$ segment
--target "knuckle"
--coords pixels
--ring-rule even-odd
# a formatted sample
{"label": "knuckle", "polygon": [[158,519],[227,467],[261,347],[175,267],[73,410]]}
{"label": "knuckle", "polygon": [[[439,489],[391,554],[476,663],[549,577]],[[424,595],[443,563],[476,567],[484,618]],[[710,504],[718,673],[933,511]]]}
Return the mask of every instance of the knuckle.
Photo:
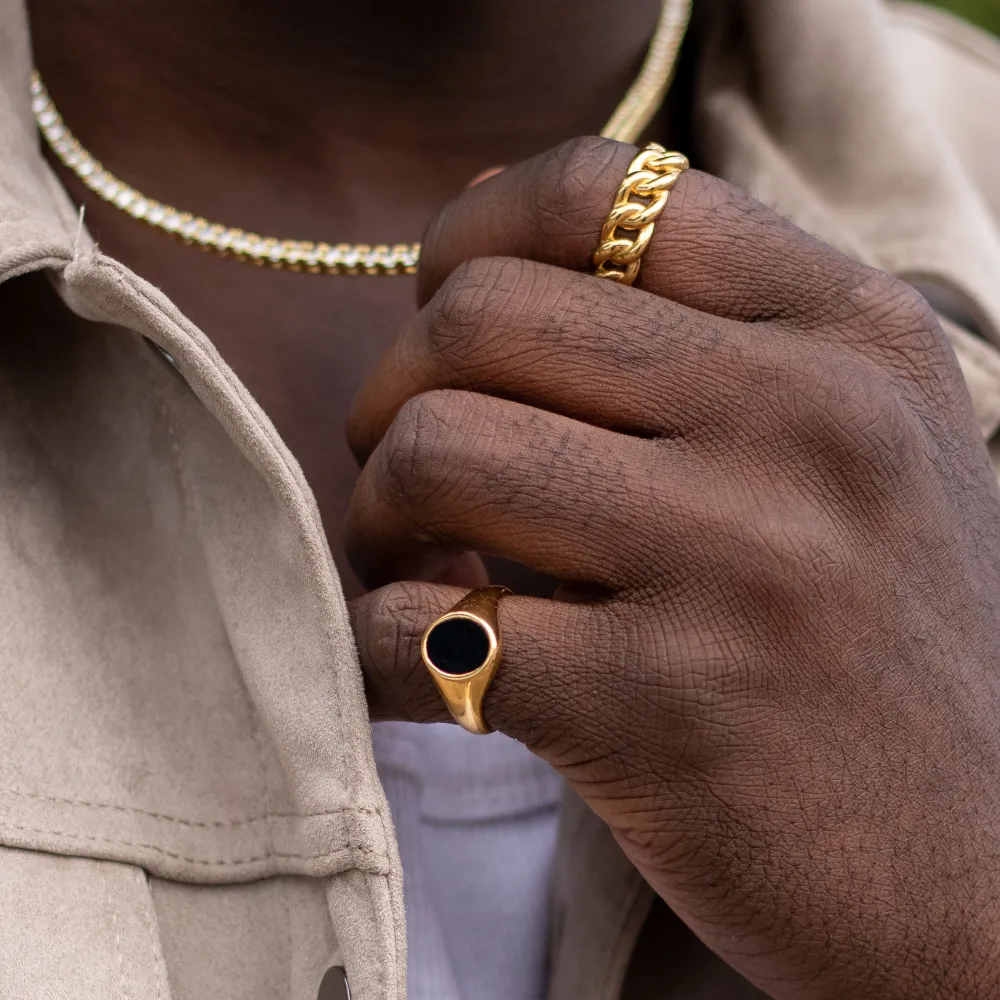
{"label": "knuckle", "polygon": [[892,277],[887,284],[884,293],[892,307],[894,316],[902,327],[916,331],[938,333],[939,325],[935,312],[926,298],[911,284],[899,278]]}
{"label": "knuckle", "polygon": [[827,510],[827,504],[815,498],[808,501],[796,496],[793,509],[777,509],[774,516],[742,522],[734,532],[732,520],[714,537],[705,569],[706,580],[715,584],[734,627],[727,641],[732,646],[717,649],[713,655],[704,649],[698,657],[705,671],[705,683],[725,686],[731,667],[768,636],[795,634],[810,637],[819,621],[816,615],[817,600],[836,603],[850,598],[852,584],[863,579],[864,568],[860,566],[861,550],[838,516]]}
{"label": "knuckle", "polygon": [[932,305],[915,287],[900,279],[892,278],[886,288],[885,296],[887,315],[880,327],[882,352],[886,359],[886,365],[896,376],[898,391],[909,400],[914,411],[921,415],[926,426],[930,427],[937,423],[942,415],[964,410],[967,402],[965,379],[957,357]]}
{"label": "knuckle", "polygon": [[439,290],[431,304],[426,334],[430,353],[450,367],[462,366],[466,355],[476,347],[480,339],[497,328],[506,305],[521,281],[528,262],[512,258],[480,258],[465,262],[455,269]]}
{"label": "knuckle", "polygon": [[861,381],[847,398],[845,427],[856,447],[853,452],[855,464],[884,482],[891,476],[912,468],[915,459],[919,460],[925,446],[924,429],[911,407],[889,379],[870,377]]}
{"label": "knuckle", "polygon": [[829,516],[816,507],[808,516],[774,523],[761,531],[752,568],[744,565],[744,589],[764,616],[807,621],[815,611],[816,589],[819,584],[827,594],[829,585],[849,584],[852,575],[849,566],[853,561],[845,547],[843,533]]}
{"label": "knuckle", "polygon": [[781,394],[782,421],[785,428],[784,441],[791,437],[795,446],[804,452],[809,476],[818,476],[853,506],[887,501],[906,483],[925,468],[928,445],[927,428],[894,378],[858,358],[836,357],[789,380]]}
{"label": "knuckle", "polygon": [[[711,174],[695,169],[686,170],[671,194],[669,205],[671,232],[684,236],[686,250],[698,255],[697,261],[703,261],[705,275],[718,271],[715,258],[724,254],[736,267],[736,279],[748,288],[737,290],[749,292],[751,284],[759,298],[762,292],[762,284],[759,279],[763,269],[769,274],[773,268],[795,266],[796,262],[785,248],[793,244],[796,254],[811,257],[815,247],[807,240],[798,240],[799,232],[789,221],[734,185]],[[789,241],[790,234],[795,234],[796,240]],[[760,253],[763,245],[769,253]],[[814,262],[810,258],[807,263],[811,268]]]}
{"label": "knuckle", "polygon": [[592,232],[595,214],[603,217],[607,210],[609,198],[621,180],[634,153],[633,147],[608,139],[587,136],[567,140],[542,160],[537,183],[532,186],[532,211],[546,235],[566,235],[566,230]]}
{"label": "knuckle", "polygon": [[932,306],[916,288],[901,279],[880,271],[865,268],[859,283],[852,288],[844,300],[845,306],[854,316],[854,324],[860,327],[862,337],[892,369],[920,377],[939,368],[941,363],[950,361],[950,352],[944,335]]}
{"label": "knuckle", "polygon": [[446,390],[435,390],[410,398],[399,411],[378,449],[379,479],[390,501],[407,505],[418,503],[438,488],[455,462],[454,431],[462,427],[468,407],[468,397],[463,393]]}

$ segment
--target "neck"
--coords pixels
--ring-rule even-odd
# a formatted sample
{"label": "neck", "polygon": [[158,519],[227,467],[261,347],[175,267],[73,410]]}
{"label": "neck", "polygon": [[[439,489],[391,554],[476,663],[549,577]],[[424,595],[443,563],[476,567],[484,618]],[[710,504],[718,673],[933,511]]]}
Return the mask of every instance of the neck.
{"label": "neck", "polygon": [[236,160],[267,173],[280,169],[285,182],[342,176],[347,153],[364,150],[384,158],[460,164],[459,170],[515,161],[575,134],[598,132],[628,87],[645,53],[659,9],[659,0],[634,0],[628,16],[604,0],[341,0],[284,4],[269,0],[71,0],[55,5],[29,0],[37,64],[68,124],[98,158],[159,176],[182,149],[197,149],[202,167]]}

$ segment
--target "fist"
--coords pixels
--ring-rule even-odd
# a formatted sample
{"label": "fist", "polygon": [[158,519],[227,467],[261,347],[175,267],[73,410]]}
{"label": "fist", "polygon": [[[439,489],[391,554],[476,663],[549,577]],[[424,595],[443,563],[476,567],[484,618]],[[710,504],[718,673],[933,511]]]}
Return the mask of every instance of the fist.
{"label": "fist", "polygon": [[692,171],[683,175],[655,229],[635,288],[599,280],[587,273],[611,199],[636,150],[610,141],[578,140],[487,180],[446,207],[427,234],[420,280],[421,310],[359,392],[350,423],[350,441],[364,466],[346,527],[351,561],[373,591],[351,609],[374,716],[424,720],[448,717],[419,656],[420,633],[463,592],[426,579],[483,575],[474,552],[504,556],[562,581],[553,599],[510,597],[500,605],[506,655],[484,703],[485,718],[551,763],[610,827],[633,863],[680,917],[732,966],[777,999],[997,997],[1000,983],[1000,499],[957,364],[931,310],[912,287],[840,255],[718,179]]}

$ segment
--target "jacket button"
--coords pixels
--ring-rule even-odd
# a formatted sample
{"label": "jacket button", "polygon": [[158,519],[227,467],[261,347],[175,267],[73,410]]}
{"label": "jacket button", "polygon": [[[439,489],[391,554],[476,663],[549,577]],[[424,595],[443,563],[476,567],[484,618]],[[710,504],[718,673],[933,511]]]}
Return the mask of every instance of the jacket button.
{"label": "jacket button", "polygon": [[318,993],[317,1000],[350,1000],[351,996],[346,973],[343,967],[335,966],[328,969],[321,982]]}

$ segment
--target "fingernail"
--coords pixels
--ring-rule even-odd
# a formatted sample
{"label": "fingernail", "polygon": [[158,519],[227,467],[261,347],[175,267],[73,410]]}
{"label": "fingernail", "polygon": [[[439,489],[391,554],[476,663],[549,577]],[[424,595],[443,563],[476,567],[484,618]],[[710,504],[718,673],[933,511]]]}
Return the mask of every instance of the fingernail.
{"label": "fingernail", "polygon": [[477,185],[502,172],[507,167],[503,166],[495,166],[479,173],[466,185],[467,189]]}

